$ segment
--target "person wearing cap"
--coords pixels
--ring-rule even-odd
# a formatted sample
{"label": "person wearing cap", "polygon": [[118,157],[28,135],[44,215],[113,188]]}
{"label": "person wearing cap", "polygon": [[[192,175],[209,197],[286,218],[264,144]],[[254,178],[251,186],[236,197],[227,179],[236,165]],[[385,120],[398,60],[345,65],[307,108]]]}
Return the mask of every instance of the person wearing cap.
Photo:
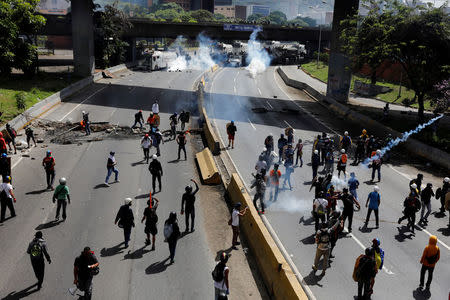
{"label": "person wearing cap", "polygon": [[376,228],[379,228],[379,214],[378,214],[380,203],[381,205],[381,197],[379,193],[379,187],[375,186],[373,191],[372,192],[368,194],[368,197],[366,203],[366,208],[368,207],[367,215],[365,220],[364,227],[368,228],[367,227],[372,211],[374,212],[376,220]]}
{"label": "person wearing cap", "polygon": [[340,137],[340,148],[345,150],[345,151],[347,154],[350,148],[351,148],[352,142],[351,137],[349,135],[348,131],[345,131],[343,136]]}
{"label": "person wearing cap", "polygon": [[312,175],[313,181],[315,177],[316,178],[319,165],[320,165],[320,161],[319,150],[317,150],[317,149],[313,151],[312,159],[311,160],[312,171]]}
{"label": "person wearing cap", "polygon": [[187,140],[187,139],[184,131],[181,131],[178,135],[176,139],[176,141],[178,145],[178,156],[177,160],[180,160],[180,155],[182,150],[184,152],[185,160],[187,160],[186,151],[185,144],[186,146]]}
{"label": "person wearing cap", "polygon": [[176,250],[177,242],[179,238],[181,235],[177,220],[177,216],[176,212],[171,212],[168,219],[165,221],[164,228],[164,233],[166,240],[168,243],[170,255],[169,256],[171,265],[172,263],[173,265]]}
{"label": "person wearing cap", "polygon": [[55,220],[58,221],[61,207],[62,207],[62,216],[64,222],[66,218],[66,207],[68,202],[70,205],[70,198],[69,189],[66,183],[66,178],[62,177],[59,181],[60,183],[56,188],[53,195],[53,202],[54,204],[57,200],[57,207]]}
{"label": "person wearing cap", "polygon": [[149,152],[152,145],[152,141],[149,136],[149,134],[145,134],[141,141],[141,145],[143,150],[144,156],[144,160],[146,160],[147,165],[149,161]]}
{"label": "person wearing cap", "polygon": [[375,172],[377,172],[378,178],[378,182],[382,181],[381,180],[381,169],[382,161],[381,150],[379,149],[375,151],[374,151],[371,156],[371,161],[372,173],[371,180],[373,183],[375,176]]}
{"label": "person wearing cap", "polygon": [[248,207],[246,207],[242,210],[240,210],[241,206],[241,202],[237,202],[234,206],[234,208],[232,212],[231,218],[229,221],[229,225],[231,225],[233,233],[232,244],[232,249],[237,250],[237,249],[236,245],[240,245],[240,242],[237,241],[239,234],[239,217],[243,216],[247,213]]}
{"label": "person wearing cap", "polygon": [[341,171],[342,171],[344,175],[344,179],[346,180],[346,166],[348,158],[347,154],[345,149],[341,149],[341,154],[338,161],[337,165],[338,175],[338,179],[340,176]]}
{"label": "person wearing cap", "polygon": [[139,123],[141,130],[143,127],[144,120],[142,110],[139,110],[134,116],[135,119],[134,122],[133,126],[130,128],[133,128],[134,129],[138,123]]}
{"label": "person wearing cap", "polygon": [[156,213],[159,204],[159,200],[155,197],[151,197],[151,198],[152,199],[147,201],[147,206],[144,210],[143,217],[141,221],[141,223],[143,223],[145,219],[145,227],[144,231],[146,235],[146,244],[149,245],[150,243],[150,233],[152,236],[152,246],[151,250],[155,250],[155,243],[157,232],[158,234],[157,227],[158,217]]}
{"label": "person wearing cap", "polygon": [[215,293],[215,300],[223,299],[227,299],[227,295],[229,295],[229,269],[226,265],[229,258],[229,256],[226,252],[222,252],[220,255],[219,261],[216,265],[213,272],[213,277]]}
{"label": "person wearing cap", "polygon": [[9,209],[11,216],[11,218],[15,217],[16,215],[13,203],[14,202],[15,204],[16,200],[15,196],[13,192],[13,187],[11,184],[11,176],[6,176],[6,177],[3,183],[1,183],[0,188],[0,194],[1,214],[0,223],[3,223],[5,219],[6,209],[7,208]]}
{"label": "person wearing cap", "polygon": [[8,157],[6,153],[1,153],[0,158],[0,174],[2,175],[3,183],[5,180],[6,176],[10,176],[11,174],[10,158],[9,160]]}
{"label": "person wearing cap", "polygon": [[52,156],[52,152],[49,150],[46,151],[46,156],[43,160],[42,165],[44,167],[46,174],[47,185],[47,189],[49,189],[54,190],[53,186],[55,175],[55,168],[54,170],[55,164],[55,160]]}
{"label": "person wearing cap", "polygon": [[92,282],[94,273],[92,271],[99,267],[99,263],[93,251],[91,251],[90,247],[85,247],[79,256],[75,259],[74,264],[74,268],[73,272],[74,276],[74,283],[79,290],[84,291],[84,297],[81,299],[87,300],[91,300],[92,296]]}
{"label": "person wearing cap", "polygon": [[115,182],[119,182],[118,176],[119,174],[119,172],[116,167],[115,167],[117,163],[115,157],[115,152],[111,151],[107,161],[107,175],[105,181],[105,185],[108,186],[109,186],[109,179],[112,173],[114,172],[115,174]]}
{"label": "person wearing cap", "polygon": [[31,263],[36,277],[38,281],[37,284],[37,289],[40,290],[42,286],[43,281],[45,272],[45,266],[44,255],[50,265],[51,263],[51,258],[50,258],[45,240],[43,239],[43,235],[41,231],[37,231],[33,240],[28,244],[27,252],[30,256]]}
{"label": "person wearing cap", "polygon": [[156,179],[157,181],[158,179],[159,188],[159,192],[161,192],[161,178],[163,175],[163,171],[161,163],[158,161],[157,157],[158,156],[154,154],[152,157],[152,161],[149,165],[149,168],[148,168],[152,176],[152,184],[153,192],[151,193],[155,194]]}
{"label": "person wearing cap", "polygon": [[189,216],[191,219],[191,232],[195,231],[194,230],[195,210],[195,206],[194,206],[196,198],[195,199],[195,194],[199,191],[199,187],[197,183],[194,179],[190,180],[195,184],[195,188],[194,192],[193,189],[190,185],[185,187],[185,192],[182,196],[181,209],[181,214],[185,214],[185,226],[186,224],[185,231],[186,233],[189,232]]}
{"label": "person wearing cap", "polygon": [[231,122],[226,125],[226,129],[228,137],[228,144],[227,149],[228,147],[229,149],[231,144],[231,148],[234,149],[234,146],[235,134],[237,130],[237,128],[233,120],[231,120]]}
{"label": "person wearing cap", "polygon": [[7,153],[7,145],[2,132],[0,132],[0,153]]}
{"label": "person wearing cap", "polygon": [[132,210],[131,207],[132,203],[132,199],[127,197],[124,201],[124,205],[121,206],[116,216],[114,224],[118,224],[119,227],[123,228],[125,248],[128,248],[132,227],[135,227],[134,219],[134,215]]}
{"label": "person wearing cap", "polygon": [[[403,216],[398,219],[398,224],[400,224],[403,220],[407,219],[408,220],[407,227],[410,228],[411,232],[414,234],[415,225],[416,213],[420,210],[421,206],[421,204],[418,198],[415,193],[410,193],[406,199],[405,199],[403,204],[404,208],[403,212]],[[414,191],[417,187],[415,183],[413,183],[411,187]]]}
{"label": "person wearing cap", "polygon": [[[423,224],[423,225],[427,225],[428,224],[428,220],[427,219],[431,212],[431,197],[435,197],[435,194],[432,187],[432,183],[427,183],[426,187],[422,190],[420,199],[422,203],[421,218],[419,222]],[[424,217],[425,209],[427,209],[427,212]]]}
{"label": "person wearing cap", "polygon": [[89,113],[88,113],[84,111],[82,111],[82,117],[83,123],[85,130],[86,135],[90,135],[91,134],[90,125],[89,117]]}

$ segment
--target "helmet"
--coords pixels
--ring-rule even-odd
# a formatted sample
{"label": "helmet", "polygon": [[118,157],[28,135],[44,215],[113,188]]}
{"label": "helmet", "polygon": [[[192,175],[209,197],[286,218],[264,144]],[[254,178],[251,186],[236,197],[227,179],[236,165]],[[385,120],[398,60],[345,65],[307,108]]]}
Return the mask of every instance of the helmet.
{"label": "helmet", "polygon": [[374,186],[374,191],[378,192],[380,190],[378,186]]}
{"label": "helmet", "polygon": [[413,189],[417,189],[417,185],[418,184],[414,183],[409,186]]}
{"label": "helmet", "polygon": [[193,188],[191,187],[193,186],[187,186],[186,185],[185,190],[187,193],[191,193]]}
{"label": "helmet", "polygon": [[150,116],[153,116],[153,112],[150,112]]}
{"label": "helmet", "polygon": [[46,151],[47,156],[50,156],[52,152],[49,150]]}
{"label": "helmet", "polygon": [[6,158],[7,156],[7,154],[6,153],[2,153],[1,156],[2,158]]}
{"label": "helmet", "polygon": [[11,176],[6,176],[5,179],[6,184],[7,183],[11,182],[12,179]]}
{"label": "helmet", "polygon": [[345,131],[344,134],[346,137],[348,135],[348,131]]}
{"label": "helmet", "polygon": [[114,156],[113,155],[116,153],[114,151],[110,151],[110,155]]}
{"label": "helmet", "polygon": [[236,202],[238,203],[235,203],[234,208],[239,209],[241,207],[241,203],[240,202]]}
{"label": "helmet", "polygon": [[377,151],[376,149],[376,154],[379,155],[381,154],[381,150],[379,148]]}
{"label": "helmet", "polygon": [[145,133],[145,137],[149,137],[149,136],[148,132],[146,135]]}
{"label": "helmet", "polygon": [[139,112],[142,112],[142,110],[139,110]]}
{"label": "helmet", "polygon": [[222,252],[220,256],[220,262],[225,263],[228,261],[229,257],[229,256],[226,252]]}
{"label": "helmet", "polygon": [[132,199],[130,198],[125,198],[124,203],[126,205],[131,205],[132,201]]}
{"label": "helmet", "polygon": [[341,153],[344,154],[345,154],[345,149],[341,149]]}
{"label": "helmet", "polygon": [[82,114],[85,114],[85,111],[83,109]]}
{"label": "helmet", "polygon": [[234,124],[234,120],[231,120],[231,123]]}
{"label": "helmet", "polygon": [[60,184],[65,185],[66,183],[66,178],[63,177],[59,179]]}
{"label": "helmet", "polygon": [[450,182],[450,178],[449,177],[445,177],[444,180],[445,183],[449,183]]}
{"label": "helmet", "polygon": [[157,155],[155,153],[153,156],[152,154],[152,159],[155,160],[157,159]]}
{"label": "helmet", "polygon": [[314,154],[318,154],[320,152],[318,150],[314,150]]}
{"label": "helmet", "polygon": [[372,243],[377,245],[378,247],[380,245],[380,241],[379,238],[374,238],[372,241]]}
{"label": "helmet", "polygon": [[362,134],[366,134],[367,133],[366,129],[363,129],[362,132]]}
{"label": "helmet", "polygon": [[176,220],[177,216],[177,215],[175,211],[171,211],[173,212],[170,212],[169,216],[169,220],[174,221]]}

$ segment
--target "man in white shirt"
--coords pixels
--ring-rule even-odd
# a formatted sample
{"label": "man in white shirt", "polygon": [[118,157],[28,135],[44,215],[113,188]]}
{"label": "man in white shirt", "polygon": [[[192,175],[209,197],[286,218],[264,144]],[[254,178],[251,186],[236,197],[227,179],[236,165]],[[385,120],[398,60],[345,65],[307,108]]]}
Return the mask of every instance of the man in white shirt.
{"label": "man in white shirt", "polygon": [[325,224],[326,208],[328,205],[328,201],[324,199],[324,194],[322,190],[319,194],[319,197],[314,200],[313,205],[313,216],[315,220],[315,231],[317,232],[319,229],[319,219],[323,225],[324,222]]}
{"label": "man in white shirt", "polygon": [[159,107],[158,100],[155,100],[155,101],[152,106],[152,112],[155,114],[159,114]]}
{"label": "man in white shirt", "polygon": [[4,181],[0,186],[0,196],[1,210],[1,214],[0,223],[3,223],[5,219],[6,209],[7,208],[10,210],[11,218],[16,216],[15,211],[13,204],[13,201],[15,204],[16,200],[16,199],[13,192],[13,188],[11,184],[10,185],[11,180],[11,176],[6,176]]}
{"label": "man in white shirt", "polygon": [[152,145],[152,141],[149,136],[149,134],[145,134],[141,141],[141,145],[143,149],[144,156],[144,160],[146,160],[147,165],[149,161],[149,154],[150,148]]}
{"label": "man in white shirt", "polygon": [[237,250],[236,245],[238,245],[241,243],[237,241],[237,239],[239,235],[239,218],[240,216],[244,216],[247,211],[248,207],[246,207],[242,210],[240,210],[241,206],[241,202],[237,202],[234,207],[231,218],[231,226],[233,231],[232,248],[233,250]]}
{"label": "man in white shirt", "polygon": [[255,166],[255,168],[257,172],[257,174],[261,174],[263,173],[265,174],[267,170],[267,164],[264,160],[264,158],[261,154]]}

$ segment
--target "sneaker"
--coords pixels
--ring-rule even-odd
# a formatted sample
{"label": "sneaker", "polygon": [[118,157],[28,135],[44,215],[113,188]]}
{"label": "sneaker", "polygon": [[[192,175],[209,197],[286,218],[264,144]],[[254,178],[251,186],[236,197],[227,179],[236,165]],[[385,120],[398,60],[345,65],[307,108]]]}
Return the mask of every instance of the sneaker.
{"label": "sneaker", "polygon": [[261,214],[265,214],[265,211],[261,211]]}
{"label": "sneaker", "polygon": [[317,267],[313,265],[312,264],[312,268],[315,273],[317,271]]}
{"label": "sneaker", "polygon": [[239,250],[238,249],[236,246],[232,246],[231,249],[235,250]]}
{"label": "sneaker", "polygon": [[152,245],[152,246],[151,250],[154,251],[155,249],[155,245]]}
{"label": "sneaker", "polygon": [[399,225],[401,222],[401,218],[399,218],[397,222],[398,222]]}
{"label": "sneaker", "polygon": [[146,239],[145,243],[147,244],[145,245],[150,245],[150,240],[148,239]]}
{"label": "sneaker", "polygon": [[105,182],[105,184],[104,182],[105,186],[109,187],[110,186],[109,183]]}
{"label": "sneaker", "polygon": [[352,231],[352,229],[350,228],[348,228],[348,232],[351,233]]}
{"label": "sneaker", "polygon": [[55,221],[59,221],[59,216],[56,216],[55,219]]}
{"label": "sneaker", "polygon": [[423,289],[423,285],[421,285],[423,284],[419,285],[419,289]]}
{"label": "sneaker", "polygon": [[117,183],[121,181],[118,179],[115,180],[116,184]]}

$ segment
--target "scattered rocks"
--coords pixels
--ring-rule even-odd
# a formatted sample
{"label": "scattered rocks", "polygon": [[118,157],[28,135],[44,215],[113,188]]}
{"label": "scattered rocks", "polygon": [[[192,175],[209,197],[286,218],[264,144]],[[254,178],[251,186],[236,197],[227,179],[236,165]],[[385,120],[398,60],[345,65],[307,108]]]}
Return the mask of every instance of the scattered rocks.
{"label": "scattered rocks", "polygon": [[44,141],[44,139],[40,138],[38,138],[37,141],[37,143],[43,143]]}

